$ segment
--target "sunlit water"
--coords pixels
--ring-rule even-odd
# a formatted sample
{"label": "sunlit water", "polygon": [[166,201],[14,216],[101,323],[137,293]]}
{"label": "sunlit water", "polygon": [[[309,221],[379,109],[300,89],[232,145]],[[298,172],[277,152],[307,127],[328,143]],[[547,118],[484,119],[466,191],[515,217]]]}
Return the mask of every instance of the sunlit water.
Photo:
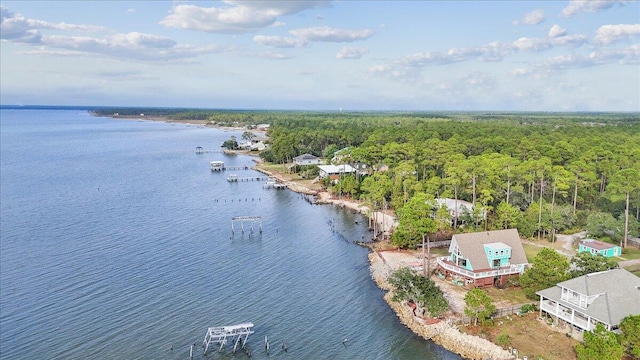
{"label": "sunlit water", "polygon": [[[328,359],[456,359],[460,358],[417,336],[401,325],[370,278],[366,250],[353,242],[370,236],[361,216],[329,205],[312,205],[299,195],[287,190],[264,190],[262,181],[227,183],[227,173],[213,173],[208,169],[210,160],[224,160],[228,166],[253,164],[250,157],[208,153],[196,156],[195,146],[217,151],[222,141],[242,133],[191,126],[94,117],[83,111],[55,110],[6,110],[1,110],[0,359],[188,359],[190,346],[195,343],[194,359],[205,359],[201,346],[207,327],[253,322],[255,332],[247,342],[253,358]],[[232,235],[231,218],[238,216],[261,216],[262,234],[257,226]],[[230,345],[221,353],[210,349],[207,359],[248,358],[244,351],[232,355]],[[239,177],[263,176],[256,171],[236,171]],[[271,351],[268,356],[264,348],[265,335],[270,339]]]}

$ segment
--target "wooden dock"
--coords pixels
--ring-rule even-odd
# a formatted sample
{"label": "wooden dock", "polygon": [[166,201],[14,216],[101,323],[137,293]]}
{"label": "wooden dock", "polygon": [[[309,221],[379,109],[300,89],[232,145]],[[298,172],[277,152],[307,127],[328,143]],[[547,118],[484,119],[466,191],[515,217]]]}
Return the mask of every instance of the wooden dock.
{"label": "wooden dock", "polygon": [[196,147],[196,154],[213,153],[223,153],[223,150],[207,150],[202,147],[198,146],[200,147]]}
{"label": "wooden dock", "polygon": [[231,174],[227,177],[227,181],[232,182],[238,182],[257,181],[266,181],[268,177],[255,176],[257,177],[238,177],[237,174]]}

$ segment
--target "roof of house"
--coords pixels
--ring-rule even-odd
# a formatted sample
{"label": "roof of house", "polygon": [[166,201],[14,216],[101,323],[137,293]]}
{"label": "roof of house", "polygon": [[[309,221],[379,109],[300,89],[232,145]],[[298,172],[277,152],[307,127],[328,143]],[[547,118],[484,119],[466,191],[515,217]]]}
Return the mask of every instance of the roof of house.
{"label": "roof of house", "polygon": [[472,269],[476,270],[492,268],[483,246],[487,244],[501,243],[507,245],[511,248],[511,253],[510,264],[524,264],[528,263],[526,257],[519,235],[516,229],[501,230],[471,233],[453,235],[450,250],[456,243],[460,251],[462,256],[469,260]]}
{"label": "roof of house", "polygon": [[253,134],[253,135],[250,140],[253,142],[265,141],[269,140],[269,137],[265,135],[257,134]]}
{"label": "roof of house", "polygon": [[355,172],[355,169],[349,165],[347,164],[343,164],[345,165],[318,165],[318,168],[328,174],[345,173],[350,173]]}
{"label": "roof of house", "polygon": [[582,241],[580,244],[587,247],[598,250],[603,250],[612,248],[617,247],[617,245],[604,242],[596,240],[589,239]]}
{"label": "roof of house", "polygon": [[311,154],[305,153],[307,154],[304,154],[294,157],[294,161],[297,160],[315,160],[319,159],[319,158]]}
{"label": "roof of house", "polygon": [[464,200],[447,198],[437,198],[435,200],[438,206],[442,206],[443,204],[451,211],[456,211],[456,204],[457,206],[457,210],[460,214],[465,211],[473,212],[473,204]]}
{"label": "roof of house", "polygon": [[[612,325],[619,324],[623,318],[629,315],[640,315],[640,278],[624,269],[614,269],[606,271],[588,274],[559,283],[553,287],[536,292],[540,296],[561,302],[602,322]],[[561,293],[563,287],[587,296],[600,295],[585,309],[574,304],[561,300]]]}

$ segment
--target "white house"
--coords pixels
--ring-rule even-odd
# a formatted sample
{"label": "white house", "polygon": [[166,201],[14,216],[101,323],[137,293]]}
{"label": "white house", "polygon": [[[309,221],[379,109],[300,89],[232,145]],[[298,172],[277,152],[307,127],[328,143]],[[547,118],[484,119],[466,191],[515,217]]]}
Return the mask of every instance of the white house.
{"label": "white house", "polygon": [[322,178],[330,177],[335,180],[338,179],[340,175],[347,174],[351,174],[357,171],[351,166],[347,164],[342,164],[340,165],[318,165],[319,173],[319,177]]}
{"label": "white house", "polygon": [[320,158],[310,154],[302,154],[304,155],[297,156],[293,158],[293,163],[296,165],[303,166],[312,165],[316,165],[320,164]]}
{"label": "white house", "polygon": [[[452,219],[458,219],[466,214],[473,214],[474,208],[473,204],[470,202],[458,199],[444,198],[435,199],[437,207],[446,206]],[[482,216],[486,220],[486,211],[483,211]]]}
{"label": "white house", "polygon": [[588,274],[556,284],[556,286],[539,291],[535,294],[540,295],[540,314],[545,313],[551,316],[556,326],[570,325],[581,331],[589,331],[594,329],[597,323],[601,323],[609,330],[616,330],[624,317],[631,315],[640,315],[640,278],[624,269],[615,269],[606,271]]}

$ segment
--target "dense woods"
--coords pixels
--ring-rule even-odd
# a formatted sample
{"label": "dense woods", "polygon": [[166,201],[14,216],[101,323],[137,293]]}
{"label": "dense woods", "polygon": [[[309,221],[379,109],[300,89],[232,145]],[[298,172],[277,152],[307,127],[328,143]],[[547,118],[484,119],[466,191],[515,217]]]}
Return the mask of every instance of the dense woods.
{"label": "dense woods", "polygon": [[[250,126],[261,123],[269,124],[270,148],[260,154],[264,160],[275,163],[291,163],[294,157],[306,153],[325,158],[326,162],[358,164],[367,171],[366,176],[346,176],[329,190],[364,201],[376,209],[390,208],[401,214],[403,206],[412,206],[403,213],[415,212],[415,204],[410,201],[415,195],[421,198],[451,198],[471,202],[476,210],[454,219],[434,206],[432,212],[438,230],[472,231],[517,227],[522,236],[553,238],[553,233],[588,228],[591,233],[605,240],[624,244],[626,234],[638,235],[640,212],[640,113],[415,113],[224,111],[175,109],[170,115],[165,108],[158,112],[174,119],[203,118],[216,125]],[[409,238],[395,237],[400,245],[412,245],[422,238],[411,229],[398,228]],[[154,116],[150,109],[144,109],[145,114]],[[117,110],[108,109],[108,115]]]}

